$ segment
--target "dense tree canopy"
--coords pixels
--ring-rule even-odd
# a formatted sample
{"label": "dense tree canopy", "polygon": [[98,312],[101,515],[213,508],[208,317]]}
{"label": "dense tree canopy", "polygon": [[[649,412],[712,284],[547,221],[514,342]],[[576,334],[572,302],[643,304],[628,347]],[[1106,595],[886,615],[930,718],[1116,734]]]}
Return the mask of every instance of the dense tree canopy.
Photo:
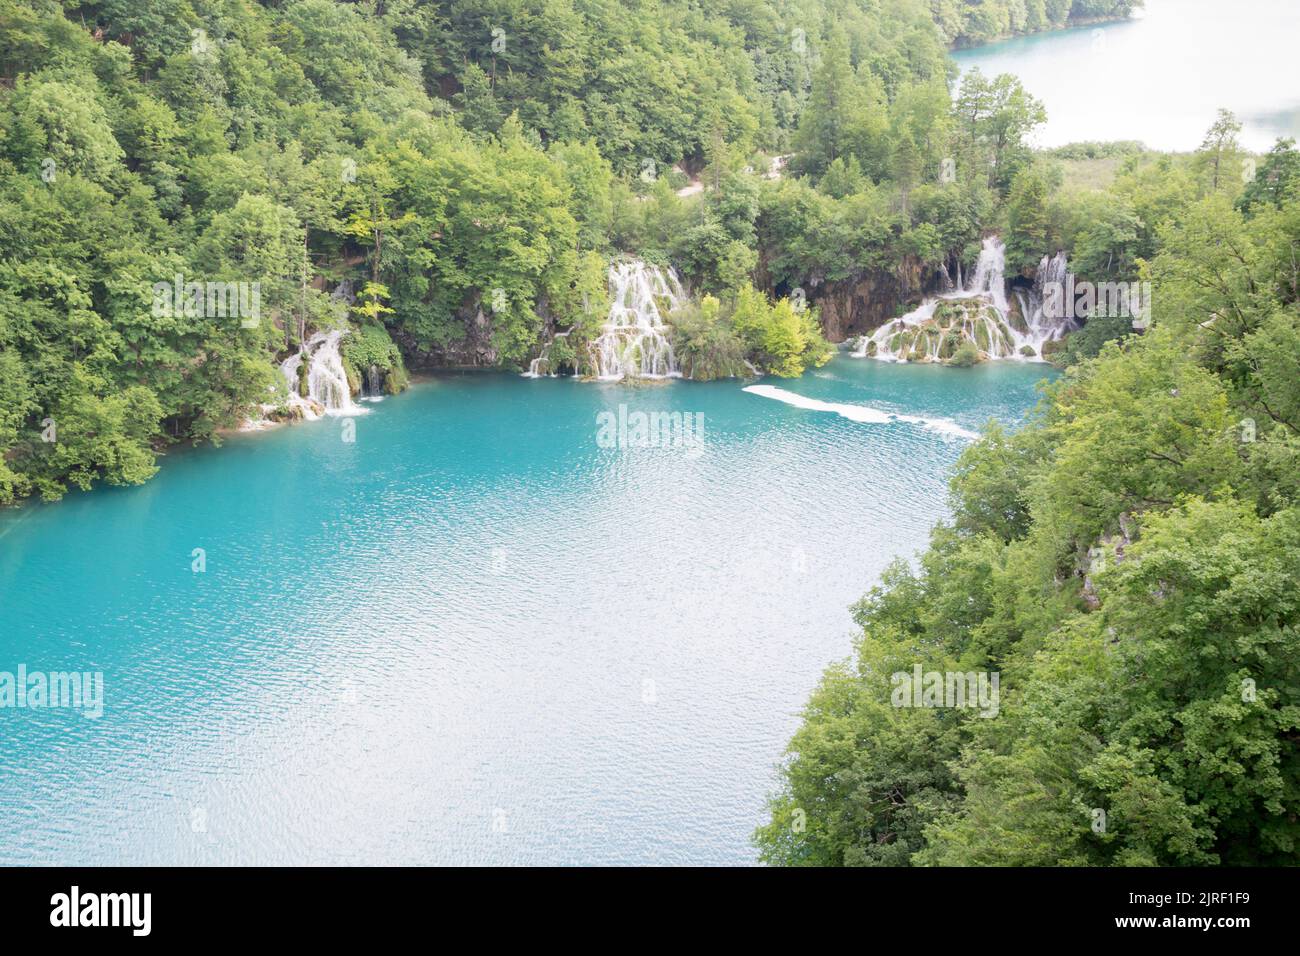
{"label": "dense tree canopy", "polygon": [[960,45],[978,44],[990,40],[1103,20],[1125,18],[1142,6],[1142,0],[932,0],[933,15],[946,41]]}
{"label": "dense tree canopy", "polygon": [[[551,364],[582,371],[604,307],[604,263],[622,251],[673,264],[696,291],[717,297],[718,309],[695,314],[699,377],[742,369],[795,374],[826,355],[809,289],[918,256],[933,264],[971,251],[1015,168],[1026,163],[1019,137],[1038,120],[1034,105],[1007,77],[976,120],[1006,132],[993,149],[962,148],[941,35],[924,0],[750,0],[707,9],[687,0],[486,0],[250,3],[237,0],[0,0],[0,364],[9,369],[0,416],[4,503],[34,492],[55,498],[70,484],[143,481],[166,442],[212,438],[287,394],[275,366],[318,330],[350,325],[359,341],[343,351],[352,382],[361,356],[376,356],[390,388],[405,380],[405,364],[521,365],[568,331]],[[257,304],[255,321],[207,308],[214,283]],[[773,157],[793,153],[787,176],[771,176]]]}
{"label": "dense tree canopy", "polygon": [[[853,659],[827,672],[793,741],[770,821],[755,837],[766,861],[797,864],[1120,865],[1294,864],[1300,856],[1300,483],[1300,305],[1295,263],[1300,252],[1300,194],[1285,185],[1293,144],[1281,142],[1266,162],[1277,178],[1236,180],[1236,197],[1214,173],[1215,155],[1228,145],[1215,133],[1201,154],[1178,162],[1132,163],[1105,194],[1091,198],[1073,240],[1097,271],[1139,275],[1154,283],[1152,326],[1144,333],[1095,340],[1048,390],[1030,425],[1011,436],[995,426],[963,455],[951,483],[953,520],[939,526],[916,567],[900,561],[854,610],[862,632]],[[995,720],[968,708],[892,706],[890,676],[919,664],[926,671],[999,673],[1000,703]],[[1050,206],[1024,186],[1012,186],[1012,204]],[[1050,233],[1069,208],[1032,221]]]}

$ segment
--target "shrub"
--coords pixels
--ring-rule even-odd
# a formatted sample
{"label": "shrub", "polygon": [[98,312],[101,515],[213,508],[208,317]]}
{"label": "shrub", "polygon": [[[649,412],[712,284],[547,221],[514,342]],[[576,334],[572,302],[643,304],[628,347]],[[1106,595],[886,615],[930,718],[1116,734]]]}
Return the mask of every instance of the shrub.
{"label": "shrub", "polygon": [[972,342],[966,341],[956,349],[946,364],[956,367],[970,367],[980,362],[980,352]]}

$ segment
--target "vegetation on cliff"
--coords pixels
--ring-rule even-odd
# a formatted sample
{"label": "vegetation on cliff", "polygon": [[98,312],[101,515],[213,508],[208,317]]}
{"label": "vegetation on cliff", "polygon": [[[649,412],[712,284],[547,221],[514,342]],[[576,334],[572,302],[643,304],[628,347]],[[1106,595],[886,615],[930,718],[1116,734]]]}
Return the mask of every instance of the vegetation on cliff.
{"label": "vegetation on cliff", "polygon": [[[0,395],[1,503],[35,492],[56,498],[71,484],[140,482],[153,472],[156,450],[172,440],[204,440],[239,422],[283,384],[274,366],[318,328],[384,328],[411,363],[523,365],[557,329],[588,333],[604,299],[604,262],[617,250],[671,258],[697,287],[731,299],[759,270],[758,221],[766,158],[788,150],[808,105],[824,47],[835,46],[837,72],[850,56],[851,82],[877,96],[874,123],[887,115],[886,102],[942,99],[950,66],[922,0],[755,2],[708,14],[683,0],[575,4],[565,0],[393,0],[380,4],[304,0],[259,4],[227,0],[0,1],[0,365],[7,371]],[[693,198],[676,196],[677,167],[703,171],[711,189]],[[330,291],[342,279],[373,290],[350,307]],[[230,313],[230,296],[252,312]]]}
{"label": "vegetation on cliff", "polygon": [[[1089,208],[1068,206],[1055,188],[1053,164],[1024,145],[1043,110],[1012,78],[968,74],[956,89],[931,7],[921,0],[754,2],[708,16],[677,0],[624,5],[518,0],[353,4],[306,0],[264,5],[212,0],[58,3],[47,0],[0,0],[0,365],[9,370],[0,395],[1,502],[95,482],[139,482],[153,473],[155,453],[170,441],[207,439],[238,423],[283,385],[274,365],[319,328],[354,327],[342,352],[354,388],[378,368],[386,388],[401,387],[407,364],[523,365],[546,348],[551,369],[578,368],[603,316],[607,257],[622,251],[673,264],[697,292],[717,298],[718,313],[683,319],[692,375],[729,374],[744,366],[793,375],[826,355],[821,335],[805,318],[828,316],[840,336],[865,330],[946,268],[974,260],[982,233],[1002,230],[1025,268],[1055,244],[1082,250],[1084,271],[1130,274],[1149,246],[1176,176],[1149,197],[1150,166],[1139,163],[1102,199],[1104,227]],[[777,302],[764,333],[734,327],[753,287]],[[213,284],[239,290],[254,317],[209,309]],[[867,276],[875,289],[872,308],[852,318],[840,299]],[[1096,326],[1076,353],[1089,354],[1121,330]],[[343,279],[360,291],[352,305],[329,292]],[[704,188],[684,190],[688,169]]]}
{"label": "vegetation on cliff", "polygon": [[[1079,361],[1049,387],[1029,426],[1010,436],[994,425],[963,454],[951,483],[952,519],[938,526],[915,567],[899,561],[852,611],[861,631],[853,658],[828,670],[794,738],[769,821],[755,836],[764,860],[785,864],[1174,865],[1295,864],[1300,857],[1300,482],[1300,202],[1291,145],[1283,143],[1253,180],[1222,176],[1224,154],[1135,162],[1106,194],[1088,198],[1089,222],[1074,241],[1093,269],[1133,270],[1153,284],[1151,328],[1074,351]],[[961,706],[901,706],[890,679],[919,666],[922,672],[999,675],[995,711]]]}

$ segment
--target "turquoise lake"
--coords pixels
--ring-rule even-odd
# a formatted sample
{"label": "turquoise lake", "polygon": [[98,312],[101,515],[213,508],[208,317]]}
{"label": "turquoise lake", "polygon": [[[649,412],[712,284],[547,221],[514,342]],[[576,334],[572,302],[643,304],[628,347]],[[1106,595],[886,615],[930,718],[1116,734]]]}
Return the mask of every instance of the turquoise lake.
{"label": "turquoise lake", "polygon": [[[0,709],[0,864],[466,863],[471,864],[735,864],[756,860],[749,842],[801,708],[826,665],[850,654],[853,628],[848,610],[894,556],[912,556],[944,513],[947,472],[967,442],[952,429],[1023,420],[1049,368],[1006,361],[969,370],[884,364],[842,356],[798,380],[764,380],[790,393],[785,402],[745,391],[738,381],[634,387],[488,373],[438,375],[356,417],[353,443],[338,417],[229,439],[221,448],[172,452],[145,486],[101,489],[0,514],[0,671],[100,671],[105,676],[104,714],[97,721],[74,709]],[[703,414],[704,442],[697,448],[604,448],[597,444],[598,414],[627,409]],[[908,421],[862,422],[836,412],[839,404],[930,418],[939,428]],[[827,403],[828,411],[789,405],[792,395]]]}
{"label": "turquoise lake", "polygon": [[1024,37],[957,52],[953,56],[963,70],[977,66],[988,76],[1005,72],[1017,75],[1031,94],[1045,102],[1049,121],[1035,136],[1036,144],[1049,147],[1085,140],[1140,140],[1156,150],[1190,151],[1198,148],[1219,107],[1232,110],[1243,123],[1241,145],[1255,151],[1268,151],[1278,136],[1300,137],[1300,59],[1294,47],[1300,34],[1300,4],[1290,0],[1145,0],[1145,10],[1134,19]]}

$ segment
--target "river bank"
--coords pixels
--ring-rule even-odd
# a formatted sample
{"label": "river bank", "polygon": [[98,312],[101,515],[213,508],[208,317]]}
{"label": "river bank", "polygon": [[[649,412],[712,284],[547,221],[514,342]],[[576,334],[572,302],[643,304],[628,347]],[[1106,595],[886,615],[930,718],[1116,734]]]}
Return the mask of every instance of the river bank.
{"label": "river bank", "polygon": [[1128,22],[1135,19],[1131,14],[1081,17],[1073,17],[1061,26],[1047,26],[1031,31],[1007,31],[976,39],[961,37],[955,39],[947,46],[950,53],[977,51],[981,48],[1004,42],[1009,40],[1055,34],[1108,24]]}

